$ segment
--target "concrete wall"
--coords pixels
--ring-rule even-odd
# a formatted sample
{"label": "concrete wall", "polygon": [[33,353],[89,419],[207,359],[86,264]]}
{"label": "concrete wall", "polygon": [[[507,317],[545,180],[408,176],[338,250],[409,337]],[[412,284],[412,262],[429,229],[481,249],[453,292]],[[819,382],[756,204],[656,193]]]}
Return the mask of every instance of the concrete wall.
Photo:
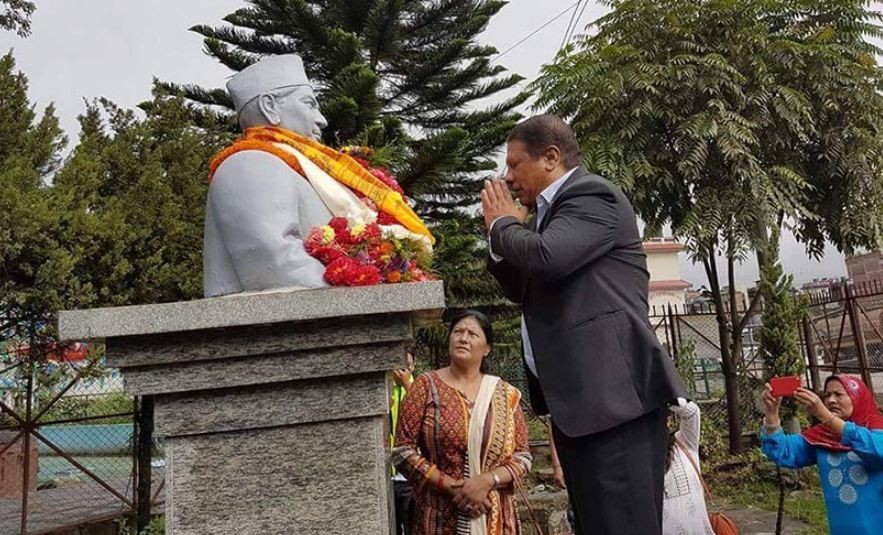
{"label": "concrete wall", "polygon": [[674,280],[681,280],[681,275],[680,266],[677,252],[647,252],[647,258],[648,270],[651,275],[651,280],[655,281]]}
{"label": "concrete wall", "polygon": [[845,261],[849,277],[857,284],[866,283],[872,281],[883,281],[883,265],[880,264],[883,262],[883,253],[880,251],[874,251],[869,253],[847,257]]}

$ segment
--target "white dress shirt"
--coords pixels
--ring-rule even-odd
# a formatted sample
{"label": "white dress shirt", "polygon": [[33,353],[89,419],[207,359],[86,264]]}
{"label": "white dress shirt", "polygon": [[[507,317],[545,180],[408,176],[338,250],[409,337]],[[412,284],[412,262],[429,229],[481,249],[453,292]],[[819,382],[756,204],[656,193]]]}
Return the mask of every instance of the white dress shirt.
{"label": "white dress shirt", "polygon": [[[539,229],[545,215],[559,190],[570,176],[576,171],[577,167],[574,167],[553,182],[543,190],[537,198],[537,211],[536,228]],[[521,332],[525,362],[532,373],[538,378],[538,375],[526,323],[522,313],[521,324]],[[503,257],[493,252],[489,238],[489,249],[492,260],[496,262],[502,261]],[[500,218],[496,218],[492,223],[490,229]]]}

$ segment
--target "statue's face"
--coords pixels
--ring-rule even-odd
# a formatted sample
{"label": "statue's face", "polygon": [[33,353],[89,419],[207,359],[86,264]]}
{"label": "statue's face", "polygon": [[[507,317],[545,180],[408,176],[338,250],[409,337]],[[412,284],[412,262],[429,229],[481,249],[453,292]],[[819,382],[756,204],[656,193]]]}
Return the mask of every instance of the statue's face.
{"label": "statue's face", "polygon": [[312,139],[320,139],[322,130],[328,125],[327,121],[319,110],[318,103],[312,88],[308,86],[301,86],[296,88],[290,93],[282,97],[276,98],[275,111],[279,120],[278,126],[295,132]]}

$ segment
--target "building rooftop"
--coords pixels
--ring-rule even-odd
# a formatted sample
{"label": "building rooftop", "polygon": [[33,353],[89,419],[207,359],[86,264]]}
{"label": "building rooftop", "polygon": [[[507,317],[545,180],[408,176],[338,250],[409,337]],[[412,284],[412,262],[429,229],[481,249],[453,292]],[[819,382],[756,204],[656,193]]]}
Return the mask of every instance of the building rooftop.
{"label": "building rooftop", "polygon": [[680,252],[686,247],[675,238],[671,237],[657,237],[655,238],[645,239],[643,242],[643,248],[645,252]]}
{"label": "building rooftop", "polygon": [[649,282],[649,291],[661,291],[684,290],[693,286],[690,282],[683,280],[670,280],[652,281]]}

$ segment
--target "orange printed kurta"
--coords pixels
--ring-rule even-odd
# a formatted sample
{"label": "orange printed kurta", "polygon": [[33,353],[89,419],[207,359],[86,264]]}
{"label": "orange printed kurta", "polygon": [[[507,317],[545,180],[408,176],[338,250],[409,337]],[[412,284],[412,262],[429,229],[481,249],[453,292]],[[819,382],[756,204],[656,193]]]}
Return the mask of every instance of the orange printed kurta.
{"label": "orange printed kurta", "polygon": [[[457,535],[468,532],[468,517],[461,514],[450,498],[439,490],[442,473],[445,478],[466,479],[470,472],[467,459],[467,441],[471,406],[464,395],[440,379],[434,371],[419,376],[409,389],[400,411],[394,454],[398,469],[412,482],[415,505],[413,535]],[[531,461],[528,444],[528,433],[523,413],[520,407],[520,391],[502,380],[498,382],[485,423],[481,457],[483,473],[499,466],[506,467],[517,481],[521,481],[530,469]],[[489,535],[520,535],[521,527],[515,504],[514,489],[510,487],[491,492],[492,509],[487,515]]]}

